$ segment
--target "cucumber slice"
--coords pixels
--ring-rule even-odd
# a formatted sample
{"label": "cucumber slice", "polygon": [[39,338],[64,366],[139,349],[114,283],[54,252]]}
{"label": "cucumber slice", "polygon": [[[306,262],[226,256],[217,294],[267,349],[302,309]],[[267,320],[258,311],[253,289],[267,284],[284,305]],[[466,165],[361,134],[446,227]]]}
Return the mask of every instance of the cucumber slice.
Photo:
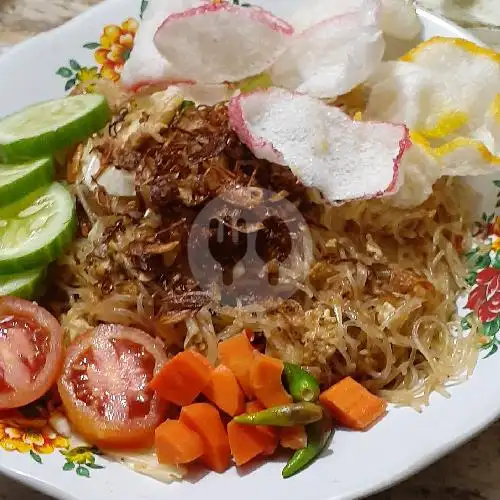
{"label": "cucumber slice", "polygon": [[0,155],[5,162],[14,162],[49,156],[59,150],[85,139],[95,132],[103,128],[110,119],[111,113],[105,97],[95,94],[86,94],[40,103],[9,116],[0,121]]}
{"label": "cucumber slice", "polygon": [[38,296],[41,290],[44,279],[46,275],[46,268],[39,268],[27,271],[22,273],[10,275],[0,275],[0,296],[9,295],[27,299],[32,299]]}
{"label": "cucumber slice", "polygon": [[67,189],[58,183],[54,183],[47,187],[41,188],[13,204],[0,208],[0,274],[8,274],[21,272],[45,265],[56,259],[72,239],[76,225],[75,206],[73,198]]}
{"label": "cucumber slice", "polygon": [[0,206],[4,206],[14,202],[23,197],[27,194],[41,187],[52,183],[54,176],[54,164],[52,158],[44,158],[29,163],[17,164],[0,165]]}

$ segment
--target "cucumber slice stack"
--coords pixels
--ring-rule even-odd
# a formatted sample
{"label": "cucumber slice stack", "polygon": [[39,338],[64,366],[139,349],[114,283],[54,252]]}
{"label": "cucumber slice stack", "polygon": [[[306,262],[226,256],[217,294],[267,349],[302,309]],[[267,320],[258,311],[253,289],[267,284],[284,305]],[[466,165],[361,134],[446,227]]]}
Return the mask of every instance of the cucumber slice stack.
{"label": "cucumber slice stack", "polygon": [[26,299],[30,299],[38,295],[43,288],[43,282],[46,275],[46,269],[43,267],[12,275],[0,275],[0,296],[11,295]]}
{"label": "cucumber slice stack", "polygon": [[74,198],[64,186],[54,181],[54,166],[53,155],[59,151],[85,139],[105,126],[111,115],[105,97],[93,94],[86,94],[40,103],[0,120],[0,295],[14,295],[26,298],[33,298],[39,293],[46,273],[46,267],[57,258],[72,240],[76,225]]}
{"label": "cucumber slice stack", "polygon": [[0,275],[5,274],[25,271],[48,263],[56,259],[72,239],[75,227],[74,201],[72,196],[66,188],[55,181],[48,187],[44,187],[30,194],[24,198],[0,210]]}
{"label": "cucumber slice stack", "polygon": [[54,163],[52,159],[48,157],[23,164],[0,164],[0,207],[10,204],[23,197],[28,193],[42,186],[48,185],[53,181],[54,175]]}
{"label": "cucumber slice stack", "polygon": [[0,121],[0,155],[4,161],[15,161],[31,159],[53,154],[55,152],[85,139],[95,132],[103,128],[110,118],[110,110],[104,97],[96,94],[85,94],[41,103],[27,108]]}

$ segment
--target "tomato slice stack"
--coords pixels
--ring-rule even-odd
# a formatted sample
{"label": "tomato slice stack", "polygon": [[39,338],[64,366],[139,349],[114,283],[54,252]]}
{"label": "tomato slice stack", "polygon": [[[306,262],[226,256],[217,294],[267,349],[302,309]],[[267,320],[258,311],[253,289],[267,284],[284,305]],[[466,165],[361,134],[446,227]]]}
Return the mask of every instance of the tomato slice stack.
{"label": "tomato slice stack", "polygon": [[166,406],[147,386],[153,377],[161,368],[167,360],[161,345],[150,336],[138,329],[116,325],[100,325],[95,329],[76,339],[67,351],[62,374],[58,384],[60,394],[68,416],[76,430],[91,442],[102,447],[119,447],[134,448],[151,446],[154,439],[154,431],[164,418]]}
{"label": "tomato slice stack", "polygon": [[48,391],[55,382],[59,374],[63,360],[63,331],[57,320],[46,310],[34,303],[16,297],[0,297],[0,410],[16,408],[27,405],[41,397]]}

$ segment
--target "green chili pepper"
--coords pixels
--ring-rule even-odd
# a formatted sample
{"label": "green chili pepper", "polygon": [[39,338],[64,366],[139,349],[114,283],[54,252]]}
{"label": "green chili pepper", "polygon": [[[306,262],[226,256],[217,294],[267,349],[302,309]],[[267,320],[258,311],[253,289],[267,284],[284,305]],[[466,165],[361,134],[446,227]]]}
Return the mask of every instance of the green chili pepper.
{"label": "green chili pepper", "polygon": [[320,388],[316,379],[299,365],[288,363],[284,363],[284,370],[289,392],[295,401],[315,402],[318,398],[320,394]]}
{"label": "green chili pepper", "polygon": [[241,424],[252,425],[266,425],[282,427],[287,427],[297,425],[303,425],[312,423],[322,419],[323,415],[323,411],[321,406],[311,403],[303,402],[273,407],[259,412],[235,416],[234,421]]}
{"label": "green chili pepper", "polygon": [[325,413],[324,418],[320,421],[311,424],[306,427],[307,435],[307,446],[301,450],[297,450],[290,459],[282,471],[283,478],[288,478],[296,474],[311,464],[321,453],[327,444],[332,434],[332,422],[330,417]]}

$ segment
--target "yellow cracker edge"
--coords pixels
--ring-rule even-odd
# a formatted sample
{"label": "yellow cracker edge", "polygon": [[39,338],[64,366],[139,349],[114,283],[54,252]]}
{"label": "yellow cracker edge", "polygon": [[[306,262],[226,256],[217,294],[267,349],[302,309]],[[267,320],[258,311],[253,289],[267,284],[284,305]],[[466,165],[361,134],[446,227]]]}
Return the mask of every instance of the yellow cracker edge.
{"label": "yellow cracker edge", "polygon": [[418,130],[418,133],[430,139],[441,139],[455,132],[469,123],[469,116],[467,113],[458,111],[452,111],[444,114],[439,118],[433,128]]}
{"label": "yellow cracker edge", "polygon": [[459,38],[450,38],[437,36],[419,44],[418,46],[411,50],[400,58],[401,61],[410,62],[414,62],[415,56],[428,47],[443,44],[451,44],[466,51],[471,54],[481,56],[487,57],[493,61],[500,64],[500,54],[494,50],[482,47],[472,42]]}
{"label": "yellow cracker edge", "polygon": [[493,118],[494,122],[500,124],[500,93],[498,94],[497,94],[491,105],[489,112],[491,117]]}
{"label": "yellow cracker edge", "polygon": [[412,142],[420,146],[430,155],[439,160],[441,158],[461,148],[471,147],[477,151],[485,161],[493,166],[500,165],[500,157],[492,154],[481,141],[462,137],[458,137],[447,143],[437,147],[432,147],[424,135],[416,131],[410,131],[410,137]]}

